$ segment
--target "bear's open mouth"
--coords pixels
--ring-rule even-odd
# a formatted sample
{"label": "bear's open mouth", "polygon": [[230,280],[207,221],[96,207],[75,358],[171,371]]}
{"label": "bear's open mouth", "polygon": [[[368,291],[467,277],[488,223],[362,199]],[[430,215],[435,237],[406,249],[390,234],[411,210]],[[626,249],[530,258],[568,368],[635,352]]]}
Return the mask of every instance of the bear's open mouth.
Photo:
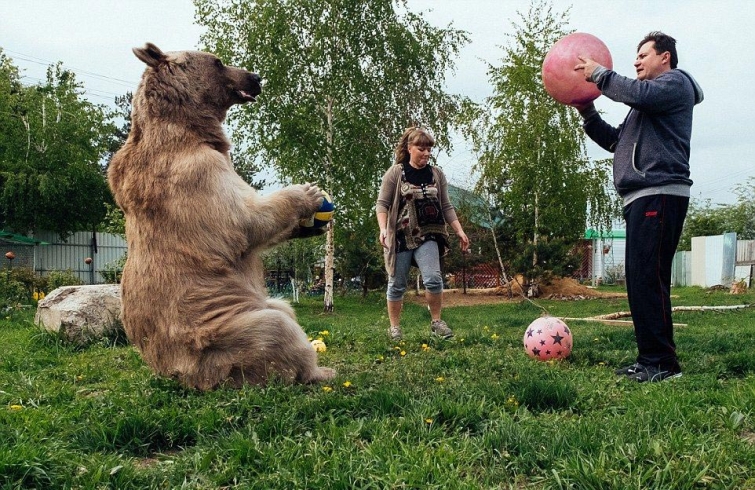
{"label": "bear's open mouth", "polygon": [[243,101],[254,101],[256,97],[257,94],[253,94],[249,92],[242,90],[237,90],[236,92],[239,98]]}

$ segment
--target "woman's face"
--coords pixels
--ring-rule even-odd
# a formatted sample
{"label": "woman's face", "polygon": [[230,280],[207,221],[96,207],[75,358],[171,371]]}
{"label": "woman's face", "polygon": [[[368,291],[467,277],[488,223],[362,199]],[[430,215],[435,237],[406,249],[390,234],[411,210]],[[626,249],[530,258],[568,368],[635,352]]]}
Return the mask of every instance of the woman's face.
{"label": "woman's face", "polygon": [[432,150],[432,146],[409,144],[408,147],[408,152],[410,156],[410,164],[416,168],[422,168],[426,166],[429,162],[430,156]]}

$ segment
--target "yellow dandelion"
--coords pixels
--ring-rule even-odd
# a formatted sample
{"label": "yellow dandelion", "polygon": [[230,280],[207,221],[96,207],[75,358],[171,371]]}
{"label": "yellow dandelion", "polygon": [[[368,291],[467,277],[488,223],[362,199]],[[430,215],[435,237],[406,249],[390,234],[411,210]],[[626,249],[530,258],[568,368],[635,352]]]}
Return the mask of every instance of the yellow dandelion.
{"label": "yellow dandelion", "polygon": [[381,355],[376,358],[377,363],[378,362],[382,362],[384,361],[384,357],[385,356]]}
{"label": "yellow dandelion", "polygon": [[594,338],[594,342],[598,342],[599,340],[599,338]]}
{"label": "yellow dandelion", "polygon": [[348,388],[352,386],[352,383],[348,380],[344,382],[343,385],[346,388]]}
{"label": "yellow dandelion", "polygon": [[327,336],[329,335],[329,331],[328,330],[324,330],[319,332],[319,335],[323,336]]}
{"label": "yellow dandelion", "polygon": [[405,350],[401,350],[400,354],[401,356],[405,356],[406,355],[406,351]]}
{"label": "yellow dandelion", "polygon": [[395,345],[394,350],[400,350],[402,349],[398,346],[396,346]]}
{"label": "yellow dandelion", "polygon": [[491,339],[495,340],[499,338],[498,334],[494,333],[491,335]]}
{"label": "yellow dandelion", "polygon": [[605,366],[605,362],[602,362],[602,361],[597,364],[600,366]]}
{"label": "yellow dandelion", "polygon": [[421,347],[423,351],[429,351],[430,349],[430,347],[426,344],[422,344],[422,346]]}
{"label": "yellow dandelion", "polygon": [[430,424],[432,424],[434,420],[430,418],[426,418],[425,421],[425,423],[429,425]]}
{"label": "yellow dandelion", "polygon": [[487,325],[485,326],[483,326],[483,330],[486,330],[486,332],[489,328]]}
{"label": "yellow dandelion", "polygon": [[506,401],[504,402],[504,406],[505,408],[510,410],[514,410],[519,406],[519,402],[518,401],[514,395],[510,395]]}
{"label": "yellow dandelion", "polygon": [[15,404],[10,406],[10,409],[15,411],[22,410],[23,407],[21,405],[17,405]]}
{"label": "yellow dandelion", "polygon": [[322,390],[327,393],[332,392],[333,390],[333,388],[329,386],[323,386]]}
{"label": "yellow dandelion", "polygon": [[436,377],[435,380],[436,382],[441,383],[444,381],[444,377]]}

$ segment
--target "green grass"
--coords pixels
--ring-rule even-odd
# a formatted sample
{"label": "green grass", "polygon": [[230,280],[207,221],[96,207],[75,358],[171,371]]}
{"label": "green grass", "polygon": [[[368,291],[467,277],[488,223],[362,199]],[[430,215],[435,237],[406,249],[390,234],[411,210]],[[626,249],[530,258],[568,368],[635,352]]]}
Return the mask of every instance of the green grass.
{"label": "green grass", "polygon": [[[638,384],[613,376],[613,368],[634,361],[635,345],[631,327],[571,322],[576,347],[567,361],[550,363],[529,360],[521,346],[524,329],[541,311],[527,302],[445,309],[444,318],[458,335],[448,343],[430,338],[427,310],[407,303],[402,321],[406,340],[397,345],[389,343],[383,293],[372,293],[368,298],[336,297],[334,314],[323,314],[320,300],[307,298],[296,308],[301,324],[313,338],[326,330],[327,352],[320,354],[320,364],[337,368],[340,376],[327,386],[272,386],[200,393],[182,388],[173,381],[154,377],[133,348],[110,341],[76,350],[32,325],[33,311],[5,313],[0,324],[0,488],[202,488],[293,488],[582,489],[755,489],[755,308],[717,312],[677,312],[674,321],[689,325],[676,330],[676,341],[685,376],[660,384]],[[624,299],[537,302],[555,316],[582,317],[629,309]],[[735,296],[693,288],[674,289],[674,305],[718,305],[752,303],[755,295]]]}

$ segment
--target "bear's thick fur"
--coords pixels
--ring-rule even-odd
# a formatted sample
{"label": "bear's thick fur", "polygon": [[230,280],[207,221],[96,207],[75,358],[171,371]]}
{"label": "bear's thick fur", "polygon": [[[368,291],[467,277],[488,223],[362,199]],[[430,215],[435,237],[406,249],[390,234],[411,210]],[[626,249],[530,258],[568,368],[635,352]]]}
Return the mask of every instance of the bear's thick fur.
{"label": "bear's thick fur", "polygon": [[122,277],[122,319],[127,335],[156,373],[178,379],[184,385],[204,390],[222,385],[265,384],[271,376],[290,382],[312,383],[334,378],[334,370],[317,366],[317,356],[288,303],[267,297],[263,265],[259,255],[263,249],[299,234],[298,219],[311,216],[322,202],[322,192],[311,184],[290,186],[263,197],[237,175],[229,158],[229,142],[220,127],[230,106],[251,101],[261,92],[259,76],[239,68],[226,66],[212,54],[194,51],[164,52],[151,43],[133,51],[147,66],[133,100],[131,131],[124,146],[116,153],[108,169],[108,180],[117,202],[125,214],[128,257]]}

